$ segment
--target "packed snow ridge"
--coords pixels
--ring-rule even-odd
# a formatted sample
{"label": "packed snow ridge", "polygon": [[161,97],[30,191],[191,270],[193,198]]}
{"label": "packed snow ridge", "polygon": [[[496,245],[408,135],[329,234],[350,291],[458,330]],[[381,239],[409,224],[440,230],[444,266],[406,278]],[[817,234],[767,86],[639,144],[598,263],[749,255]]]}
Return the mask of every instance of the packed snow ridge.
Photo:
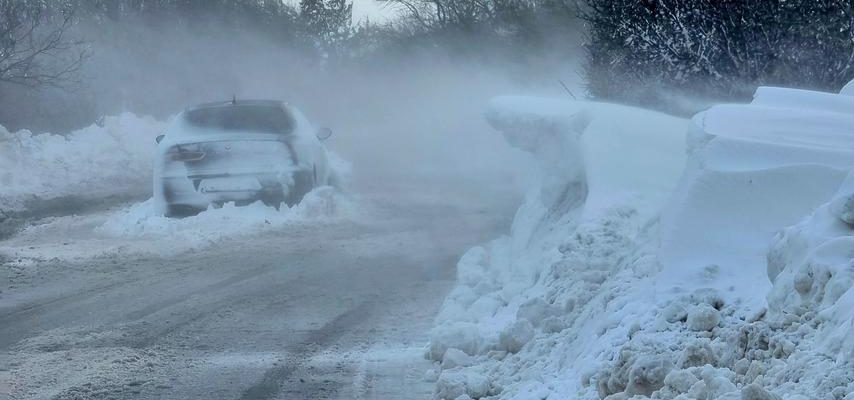
{"label": "packed snow ridge", "polygon": [[332,187],[317,187],[307,194],[301,202],[290,208],[283,204],[278,210],[258,202],[237,208],[232,202],[219,207],[212,207],[194,216],[179,219],[164,217],[156,213],[151,200],[122,207],[103,213],[45,218],[24,229],[13,237],[0,242],[0,253],[8,264],[26,267],[53,260],[84,262],[96,258],[143,254],[154,257],[167,257],[205,249],[227,241],[253,241],[260,237],[284,237],[311,233],[312,229],[360,222],[370,218],[359,205],[357,199]]}
{"label": "packed snow ridge", "polygon": [[436,364],[436,398],[457,400],[478,399],[819,399],[854,400],[854,174],[846,179],[854,164],[854,97],[789,89],[760,88],[751,104],[717,106],[688,120],[610,104],[517,97],[495,98],[485,117],[513,145],[533,154],[540,164],[541,178],[518,211],[509,235],[468,251],[458,263],[458,282],[440,312],[427,354]]}
{"label": "packed snow ridge", "polygon": [[265,205],[259,201],[241,208],[229,202],[221,207],[211,207],[197,215],[180,219],[164,217],[155,212],[152,198],[111,214],[102,225],[95,228],[95,232],[108,236],[116,237],[178,240],[203,243],[212,243],[222,238],[253,234],[267,230],[275,230],[304,223],[313,224],[338,221],[344,217],[356,215],[351,202],[333,187],[326,186],[315,189],[308,193],[301,202],[289,208],[284,203],[279,210]]}
{"label": "packed snow ridge", "polygon": [[125,113],[117,116],[106,117],[97,123],[85,128],[62,135],[48,133],[36,134],[26,130],[11,132],[0,126],[0,211],[19,211],[27,207],[28,202],[70,196],[78,196],[84,198],[121,194],[136,191],[141,187],[148,189],[151,181],[152,159],[156,136],[164,130],[165,124],[152,118]]}

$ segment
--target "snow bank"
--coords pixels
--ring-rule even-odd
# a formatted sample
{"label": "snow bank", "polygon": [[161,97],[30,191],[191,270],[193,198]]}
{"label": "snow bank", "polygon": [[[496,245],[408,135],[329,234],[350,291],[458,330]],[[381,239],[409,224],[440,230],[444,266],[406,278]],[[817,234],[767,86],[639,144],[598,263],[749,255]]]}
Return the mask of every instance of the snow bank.
{"label": "snow bank", "polygon": [[[715,288],[725,301],[739,303],[742,317],[757,312],[765,306],[764,298],[755,293],[767,293],[771,284],[766,275],[765,255],[774,233],[798,221],[832,196],[854,163],[854,99],[844,96],[780,88],[760,88],[752,105],[719,105],[693,118],[689,144],[690,160],[680,185],[662,218],[660,258],[664,269],[656,283],[657,294],[662,298],[703,288]],[[717,271],[713,280],[697,280],[706,267]]]}
{"label": "snow bank", "polygon": [[[151,199],[112,214],[99,226],[94,229],[95,233],[101,236],[124,242],[137,243],[142,242],[146,245],[139,249],[148,249],[155,254],[168,255],[182,252],[203,249],[224,239],[232,239],[287,229],[292,230],[300,226],[329,224],[357,218],[356,208],[351,200],[333,187],[320,187],[308,193],[301,202],[290,208],[283,204],[279,210],[257,202],[247,206],[238,207],[230,202],[219,208],[211,208],[195,216],[179,219],[164,217],[155,213]],[[133,247],[125,245],[123,252]]]}
{"label": "snow bank", "polygon": [[543,176],[517,213],[510,235],[470,250],[458,263],[458,285],[447,298],[432,334],[428,357],[437,362],[437,398],[553,399],[564,398],[748,399],[803,398],[854,399],[854,320],[852,316],[854,233],[854,180],[839,188],[854,163],[854,116],[844,96],[762,87],[752,104],[717,106],[687,121],[637,109],[603,104],[524,98],[499,98],[491,104],[486,117],[513,145],[531,152],[540,163]]}
{"label": "snow bank", "polygon": [[160,257],[201,250],[225,240],[239,240],[266,234],[300,235],[315,227],[361,221],[362,212],[348,196],[330,187],[321,187],[307,194],[301,203],[291,208],[284,206],[279,210],[257,203],[241,207],[227,204],[220,208],[211,208],[195,216],[180,219],[166,218],[155,214],[151,200],[131,205],[108,213],[47,218],[25,229],[15,236],[0,243],[0,251],[12,264],[28,265],[47,260],[82,261],[100,257],[111,257],[129,254],[143,254]]}
{"label": "snow bank", "polygon": [[[440,362],[455,348],[477,358],[471,366],[443,370],[439,376],[437,394],[460,392],[443,388],[445,373],[490,377],[490,394],[503,398],[545,398],[550,394],[566,395],[580,390],[579,370],[570,375],[565,371],[577,365],[589,365],[595,357],[592,341],[603,329],[600,325],[619,323],[619,317],[604,318],[608,301],[617,293],[629,291],[631,286],[617,284],[653,270],[649,257],[637,252],[658,212],[675,187],[685,164],[685,132],[688,121],[634,108],[606,104],[523,98],[498,98],[491,104],[486,117],[513,145],[534,154],[541,167],[541,178],[517,213],[509,236],[470,250],[458,264],[459,283],[446,300],[433,332],[429,357]],[[636,261],[636,269],[620,270],[621,262]],[[475,399],[480,392],[477,384],[465,393]],[[457,387],[461,379],[450,379]]]}
{"label": "snow bank", "polygon": [[768,275],[774,286],[768,296],[770,322],[780,326],[803,325],[804,336],[817,339],[811,345],[818,352],[842,365],[854,363],[854,218],[854,174],[850,174],[831,202],[823,205],[798,224],[784,230],[775,236],[774,243],[768,255]]}
{"label": "snow bank", "polygon": [[210,243],[224,237],[230,237],[263,231],[279,229],[284,226],[288,226],[306,222],[319,223],[336,220],[352,213],[350,206],[332,187],[322,187],[309,192],[300,203],[291,208],[284,205],[278,210],[259,202],[243,207],[237,207],[232,203],[228,203],[220,208],[211,208],[195,216],[180,219],[163,217],[155,213],[151,199],[112,214],[103,224],[94,230],[98,233],[115,237],[136,238],[166,238],[197,243]]}
{"label": "snow bank", "polygon": [[71,195],[85,197],[122,193],[141,187],[149,188],[152,168],[151,163],[156,136],[165,128],[164,123],[148,118],[126,113],[113,117],[105,117],[102,122],[65,135],[43,134],[35,135],[26,130],[11,133],[0,126],[0,210],[15,211],[23,209],[28,201],[55,198]]}

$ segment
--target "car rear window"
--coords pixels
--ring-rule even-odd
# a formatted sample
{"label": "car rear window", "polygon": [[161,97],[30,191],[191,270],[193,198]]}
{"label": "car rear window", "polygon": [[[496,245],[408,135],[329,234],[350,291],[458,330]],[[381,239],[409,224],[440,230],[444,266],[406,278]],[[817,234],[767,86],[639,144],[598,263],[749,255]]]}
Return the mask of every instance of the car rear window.
{"label": "car rear window", "polygon": [[188,123],[197,127],[222,131],[240,131],[285,134],[292,133],[294,126],[293,120],[287,111],[280,107],[272,106],[254,106],[231,105],[230,106],[203,108],[192,110],[185,113],[185,118]]}

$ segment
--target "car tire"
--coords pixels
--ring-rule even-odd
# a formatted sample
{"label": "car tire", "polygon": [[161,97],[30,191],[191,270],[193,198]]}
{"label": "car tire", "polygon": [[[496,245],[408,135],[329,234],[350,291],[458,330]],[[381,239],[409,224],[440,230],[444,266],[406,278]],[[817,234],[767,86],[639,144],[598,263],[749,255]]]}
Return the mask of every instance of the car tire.
{"label": "car tire", "polygon": [[302,201],[306,194],[310,192],[314,187],[314,175],[313,171],[299,171],[294,173],[293,180],[294,178],[294,184],[287,197],[285,200],[289,207],[292,207]]}
{"label": "car tire", "polygon": [[265,188],[264,192],[260,195],[260,199],[263,204],[267,206],[275,208],[278,211],[285,200],[282,185],[278,183],[267,188]]}
{"label": "car tire", "polygon": [[171,218],[183,218],[197,215],[204,210],[197,207],[186,205],[178,205],[170,204],[166,206],[166,212],[164,216]]}

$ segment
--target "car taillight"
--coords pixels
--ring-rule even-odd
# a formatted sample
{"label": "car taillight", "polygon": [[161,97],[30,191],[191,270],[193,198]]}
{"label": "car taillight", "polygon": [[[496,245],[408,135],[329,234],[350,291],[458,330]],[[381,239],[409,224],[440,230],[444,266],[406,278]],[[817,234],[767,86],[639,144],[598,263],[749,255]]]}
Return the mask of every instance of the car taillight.
{"label": "car taillight", "polygon": [[166,156],[173,161],[180,161],[184,162],[191,161],[199,161],[205,157],[205,152],[201,151],[201,145],[196,144],[192,145],[180,145],[172,147],[167,153]]}

